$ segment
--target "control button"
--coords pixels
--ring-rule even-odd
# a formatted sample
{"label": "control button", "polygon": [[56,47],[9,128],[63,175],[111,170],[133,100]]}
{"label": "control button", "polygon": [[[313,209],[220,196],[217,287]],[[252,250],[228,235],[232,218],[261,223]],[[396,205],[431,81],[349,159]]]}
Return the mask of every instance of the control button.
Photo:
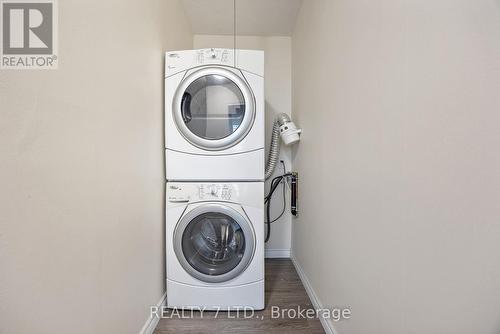
{"label": "control button", "polygon": [[209,194],[212,196],[217,197],[218,195],[219,190],[217,186],[218,185],[211,185],[208,190],[209,190]]}
{"label": "control button", "polygon": [[232,188],[231,185],[226,184],[222,186],[222,190],[221,197],[226,200],[230,200],[231,198],[231,192]]}
{"label": "control button", "polygon": [[199,52],[197,56],[197,59],[198,63],[204,63],[204,56],[203,52]]}

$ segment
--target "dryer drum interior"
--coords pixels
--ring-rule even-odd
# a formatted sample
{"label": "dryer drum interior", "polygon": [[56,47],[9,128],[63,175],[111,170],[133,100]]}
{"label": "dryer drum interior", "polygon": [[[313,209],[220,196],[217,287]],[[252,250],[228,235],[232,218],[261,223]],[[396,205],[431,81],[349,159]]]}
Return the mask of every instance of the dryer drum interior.
{"label": "dryer drum interior", "polygon": [[184,122],[190,131],[194,134],[204,139],[215,140],[224,138],[230,135],[239,128],[242,122],[245,114],[245,103],[243,95],[237,85],[226,77],[213,74],[201,77],[192,82],[187,88],[183,95],[181,105],[181,111]]}
{"label": "dryer drum interior", "polygon": [[201,148],[215,150],[229,147],[237,143],[245,137],[253,124],[255,112],[254,107],[254,98],[251,90],[241,77],[226,69],[214,67],[202,69],[187,76],[179,86],[174,99],[173,114],[178,128],[186,140]]}

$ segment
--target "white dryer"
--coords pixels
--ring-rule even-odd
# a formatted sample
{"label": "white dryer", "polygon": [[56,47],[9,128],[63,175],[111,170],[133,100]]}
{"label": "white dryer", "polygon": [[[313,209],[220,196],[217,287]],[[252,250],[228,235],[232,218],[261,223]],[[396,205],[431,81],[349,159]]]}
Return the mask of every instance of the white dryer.
{"label": "white dryer", "polygon": [[264,51],[248,50],[236,50],[236,60],[232,49],[202,49],[170,52],[166,52],[165,105],[166,176],[168,181],[201,180],[263,181],[265,159],[264,154]]}
{"label": "white dryer", "polygon": [[167,298],[167,308],[203,308],[215,310],[225,310],[244,307],[264,309],[264,240],[263,203],[264,189],[263,182],[217,183],[195,183],[167,182],[166,238]]}

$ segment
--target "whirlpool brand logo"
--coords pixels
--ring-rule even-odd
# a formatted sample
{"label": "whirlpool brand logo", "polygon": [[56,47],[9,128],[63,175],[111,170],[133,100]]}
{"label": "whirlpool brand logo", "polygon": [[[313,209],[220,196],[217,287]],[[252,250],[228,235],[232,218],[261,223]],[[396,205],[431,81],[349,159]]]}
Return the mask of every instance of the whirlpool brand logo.
{"label": "whirlpool brand logo", "polygon": [[57,17],[56,4],[55,0],[34,0],[29,2],[17,0],[0,0],[1,15],[1,38],[2,36],[1,65],[1,69],[53,69],[57,68]]}

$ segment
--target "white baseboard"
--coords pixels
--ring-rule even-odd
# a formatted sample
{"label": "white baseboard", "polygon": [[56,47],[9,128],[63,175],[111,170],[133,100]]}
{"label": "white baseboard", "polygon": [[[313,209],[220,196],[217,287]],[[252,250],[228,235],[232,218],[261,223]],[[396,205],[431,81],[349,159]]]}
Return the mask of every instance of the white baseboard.
{"label": "white baseboard", "polygon": [[[292,253],[290,257],[300,278],[311,301],[315,309],[323,309],[324,307],[318,296],[314,290],[309,280],[301,266],[297,260]],[[338,332],[334,328],[333,322],[329,319],[324,318],[322,317],[318,317],[324,329],[327,334],[334,334]]]}
{"label": "white baseboard", "polygon": [[265,258],[290,258],[290,249],[265,249]]}
{"label": "white baseboard", "polygon": [[[139,333],[140,334],[152,334],[154,331],[159,321],[159,318],[150,314],[146,322]],[[166,305],[166,293],[164,293],[160,300],[157,304],[156,306],[159,308]],[[151,313],[149,309],[147,311]]]}

